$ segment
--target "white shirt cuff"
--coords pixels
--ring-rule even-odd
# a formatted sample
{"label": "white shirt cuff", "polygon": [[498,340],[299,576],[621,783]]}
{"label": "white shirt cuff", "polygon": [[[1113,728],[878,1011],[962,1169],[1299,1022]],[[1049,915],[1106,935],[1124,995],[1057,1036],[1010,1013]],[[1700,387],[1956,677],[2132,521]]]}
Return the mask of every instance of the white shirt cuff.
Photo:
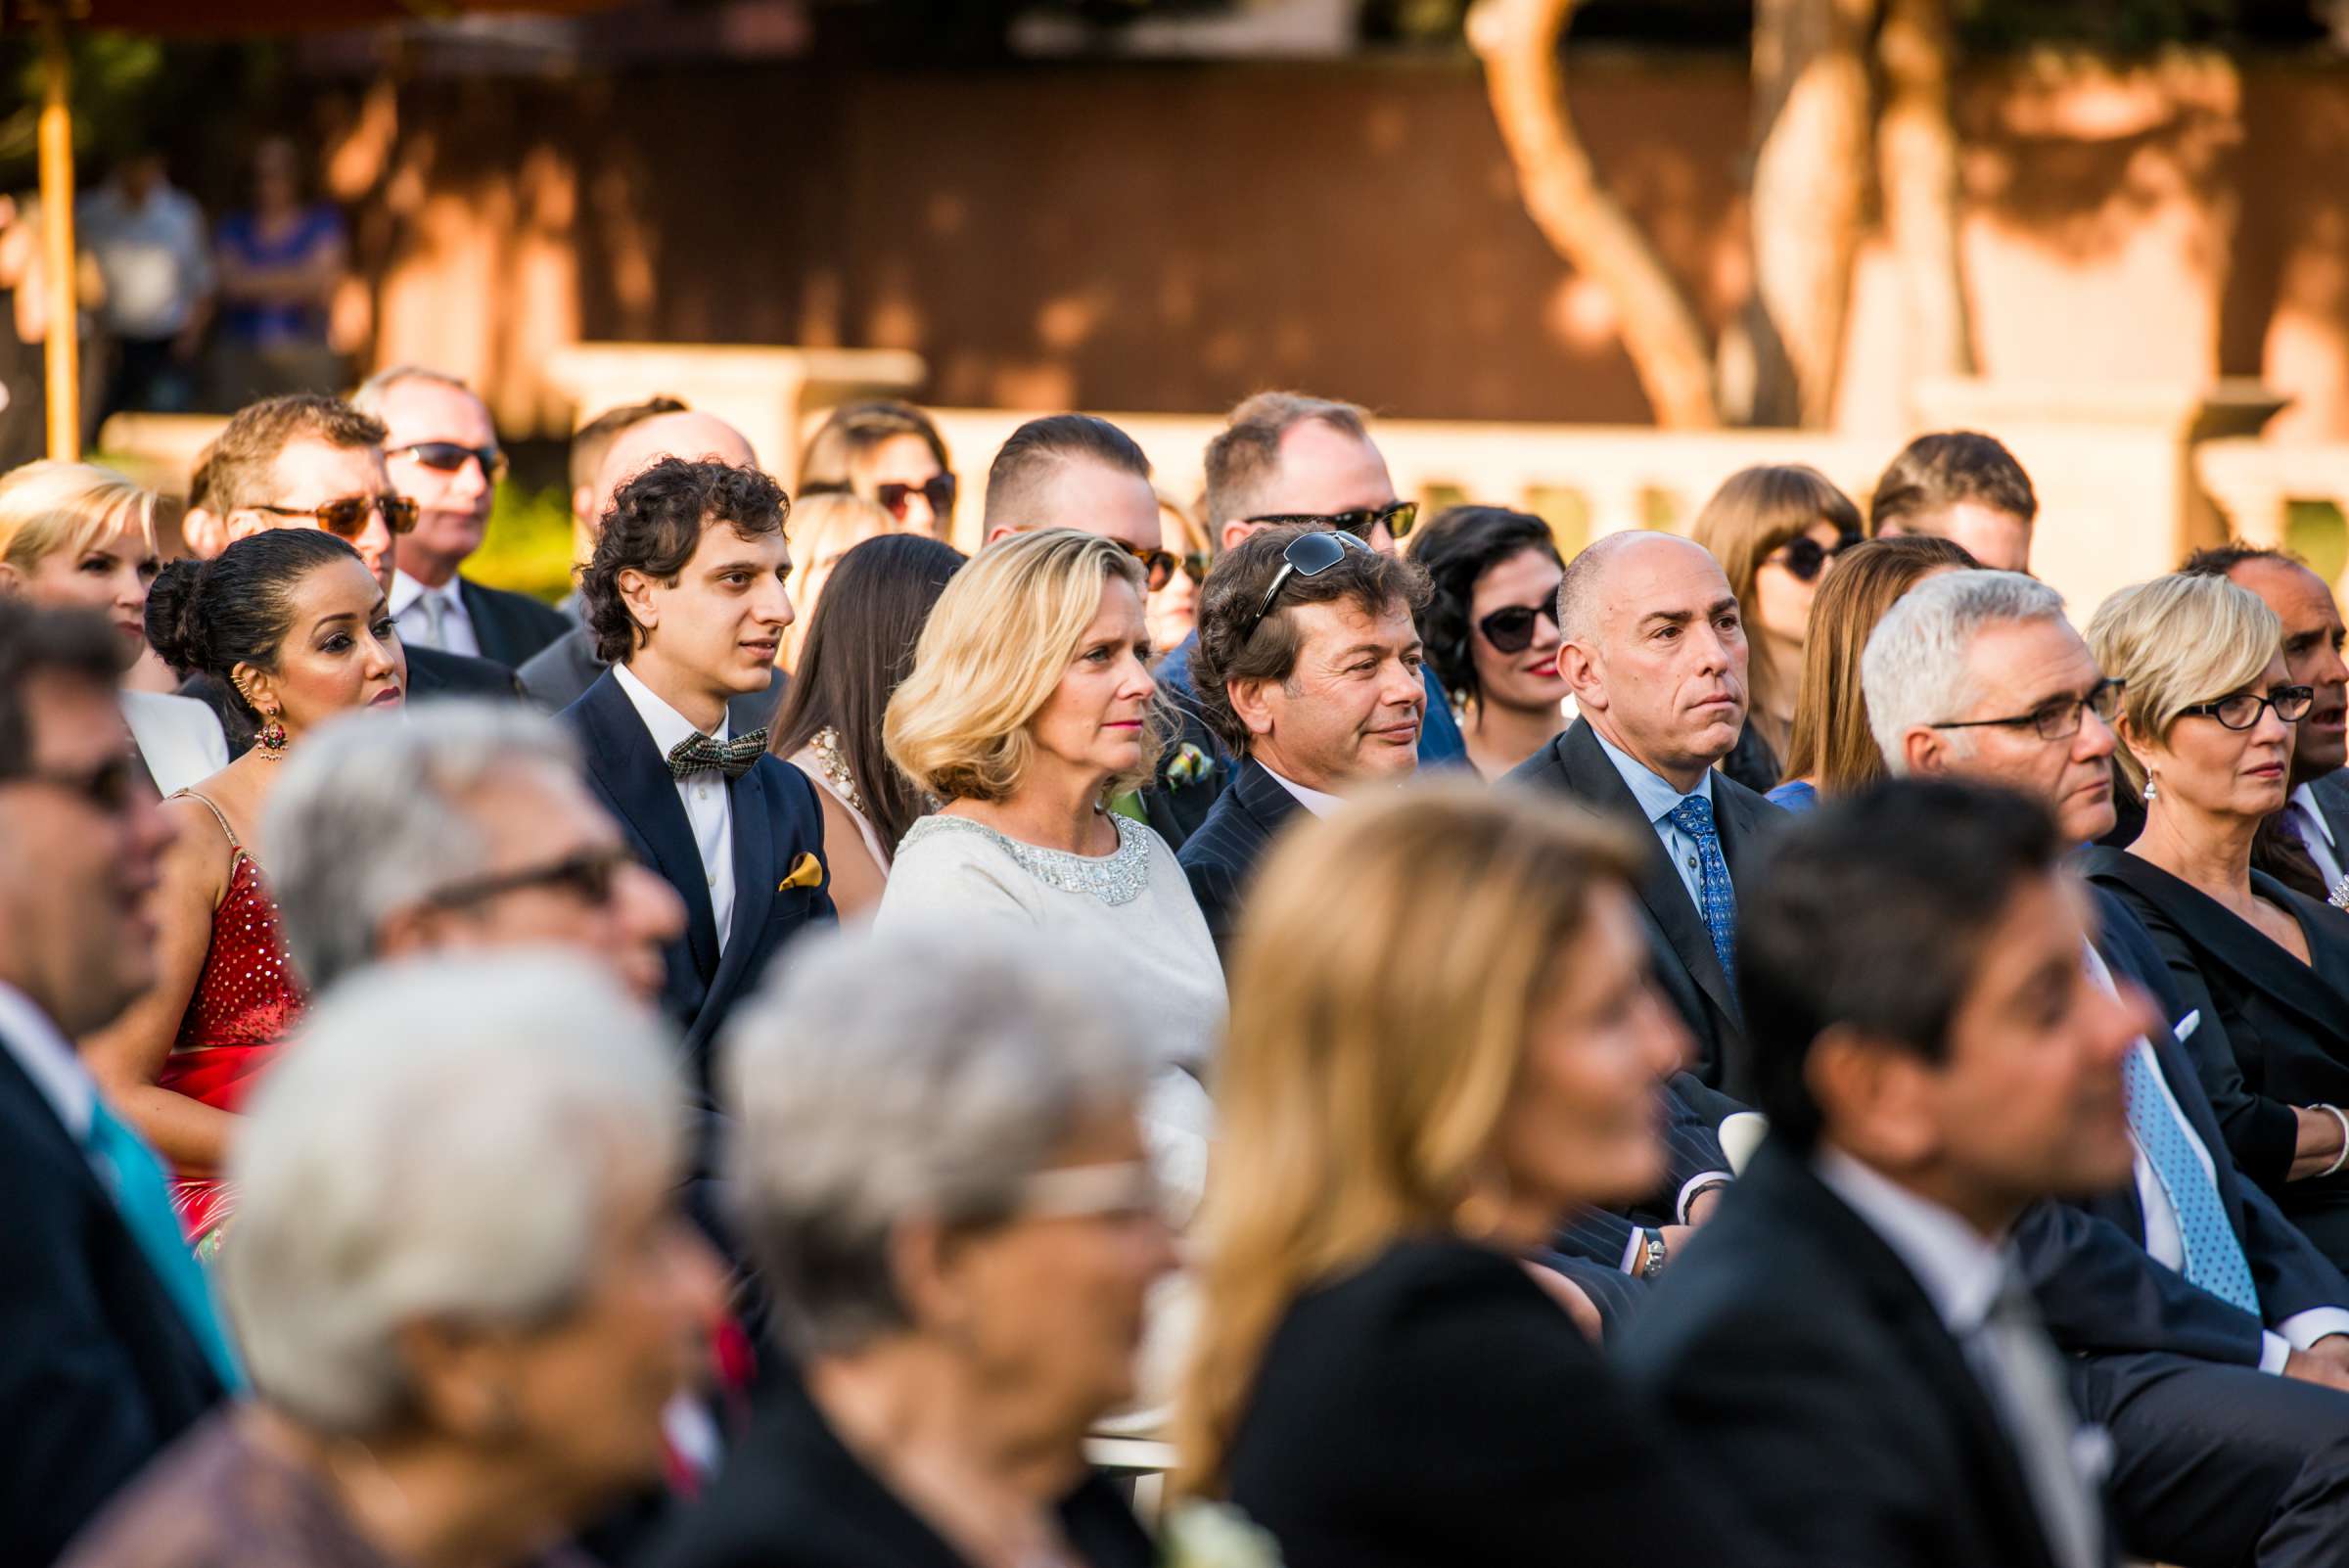
{"label": "white shirt cuff", "polygon": [[2308,1310],[2295,1314],[2277,1325],[2276,1332],[2281,1335],[2293,1349],[2306,1350],[2323,1338],[2336,1334],[2349,1334],[2349,1310],[2338,1307],[2326,1307]]}
{"label": "white shirt cuff", "polygon": [[1681,1225],[1690,1223],[1689,1207],[1695,1196],[1707,1186],[1733,1183],[1734,1176],[1727,1172],[1706,1172],[1691,1177],[1680,1190],[1676,1203],[1676,1214]]}
{"label": "white shirt cuff", "polygon": [[2270,1375],[2281,1375],[2292,1347],[2285,1339],[2276,1332],[2262,1331],[2262,1351],[2259,1363],[2259,1370]]}
{"label": "white shirt cuff", "polygon": [[1638,1276],[1644,1264],[1644,1245],[1648,1230],[1635,1224],[1619,1267],[1621,1271],[1634,1277]]}

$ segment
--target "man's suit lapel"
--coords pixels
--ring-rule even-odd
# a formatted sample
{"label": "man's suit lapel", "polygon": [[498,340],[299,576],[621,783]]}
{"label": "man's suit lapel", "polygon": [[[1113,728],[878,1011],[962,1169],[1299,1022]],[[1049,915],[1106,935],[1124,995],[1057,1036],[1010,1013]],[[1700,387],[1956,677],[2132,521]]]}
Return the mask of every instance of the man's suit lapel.
{"label": "man's suit lapel", "polygon": [[514,658],[509,635],[511,628],[505,618],[502,606],[471,580],[459,576],[457,579],[458,598],[472,626],[481,657],[511,667],[520,661]]}
{"label": "man's suit lapel", "polygon": [[1259,832],[1259,842],[1251,851],[1258,850],[1285,825],[1292,816],[1305,808],[1302,803],[1263,766],[1251,757],[1243,760],[1230,787],[1238,793],[1240,806]]}
{"label": "man's suit lapel", "polygon": [[756,766],[728,785],[731,822],[734,899],[727,943],[710,984],[710,1004],[721,1007],[747,967],[757,957],[758,938],[764,927],[778,893],[772,818],[763,769]]}
{"label": "man's suit lapel", "polygon": [[[617,678],[607,669],[580,700],[579,710],[587,736],[586,763],[617,809],[650,851],[656,868],[678,891],[688,906],[687,941],[694,967],[707,985],[720,964],[707,877],[692,828],[666,761]],[[738,910],[742,889],[737,881]],[[735,828],[740,845],[739,814]]]}

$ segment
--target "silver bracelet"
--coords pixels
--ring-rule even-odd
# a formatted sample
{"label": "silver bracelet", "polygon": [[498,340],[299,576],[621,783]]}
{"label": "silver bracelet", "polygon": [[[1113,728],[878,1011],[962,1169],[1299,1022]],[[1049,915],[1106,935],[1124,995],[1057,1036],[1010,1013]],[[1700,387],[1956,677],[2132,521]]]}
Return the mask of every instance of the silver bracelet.
{"label": "silver bracelet", "polygon": [[2309,1108],[2329,1113],[2340,1127],[2343,1138],[2342,1149],[2330,1166],[2317,1175],[2316,1179],[2327,1178],[2342,1171],[2349,1163],[2349,1115],[2330,1103],[2320,1102]]}

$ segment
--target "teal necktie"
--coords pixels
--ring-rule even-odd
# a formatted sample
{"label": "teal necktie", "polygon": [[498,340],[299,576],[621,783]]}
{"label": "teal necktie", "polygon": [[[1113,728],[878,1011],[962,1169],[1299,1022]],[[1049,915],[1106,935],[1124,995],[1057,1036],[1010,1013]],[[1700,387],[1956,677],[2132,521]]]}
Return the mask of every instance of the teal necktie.
{"label": "teal necktie", "polygon": [[220,1322],[205,1273],[186,1243],[170,1199],[165,1172],[156,1153],[99,1098],[93,1101],[93,1116],[85,1146],[109,1175],[116,1210],[225,1387],[235,1392],[244,1386],[243,1374]]}
{"label": "teal necktie", "polygon": [[2124,1077],[2129,1121],[2156,1177],[2175,1210],[2185,1255],[2183,1272],[2188,1281],[2258,1317],[2262,1315],[2260,1299],[2242,1248],[2209,1173],[2205,1171],[2154,1080],[2149,1048],[2136,1045],[2125,1058]]}

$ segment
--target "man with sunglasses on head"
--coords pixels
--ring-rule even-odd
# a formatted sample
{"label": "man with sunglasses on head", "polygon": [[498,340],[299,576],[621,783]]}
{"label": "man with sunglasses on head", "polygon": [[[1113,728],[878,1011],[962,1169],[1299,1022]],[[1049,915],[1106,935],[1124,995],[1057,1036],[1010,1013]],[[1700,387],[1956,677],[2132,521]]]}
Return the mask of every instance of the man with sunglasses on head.
{"label": "man with sunglasses on head", "polygon": [[[201,509],[192,508],[182,530],[191,551],[200,558],[214,558],[233,541],[281,527],[323,530],[350,542],[389,595],[393,576],[395,539],[415,526],[417,506],[392,487],[387,470],[382,424],[339,399],[312,393],[268,398],[240,410],[198,461],[204,483]],[[426,648],[407,649],[410,701],[457,695],[513,698],[519,694],[513,671],[490,661]],[[222,719],[233,752],[251,744],[250,724],[237,715],[225,690],[197,675],[181,689],[210,705]]]}
{"label": "man with sunglasses on head", "polygon": [[489,588],[460,576],[461,565],[483,544],[497,484],[508,467],[486,405],[460,381],[429,369],[399,365],[373,375],[351,395],[351,405],[386,425],[388,471],[396,489],[419,508],[417,524],[395,541],[396,571],[387,598],[404,645],[486,658],[513,669],[569,629],[570,623],[559,612],[524,594]]}

